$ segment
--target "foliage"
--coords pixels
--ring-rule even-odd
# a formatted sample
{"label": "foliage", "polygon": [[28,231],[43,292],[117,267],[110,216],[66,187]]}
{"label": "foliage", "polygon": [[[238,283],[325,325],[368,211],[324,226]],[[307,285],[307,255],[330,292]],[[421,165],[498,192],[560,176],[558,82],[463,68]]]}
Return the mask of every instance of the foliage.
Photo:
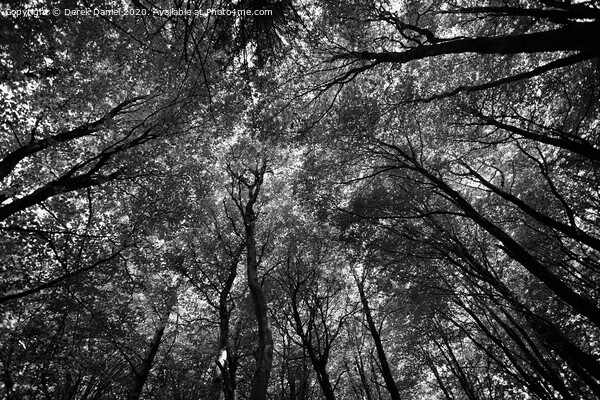
{"label": "foliage", "polygon": [[[599,162],[599,4],[594,1],[427,2],[354,0],[197,2],[135,0],[131,2],[55,1],[0,3],[0,73],[0,391],[6,399],[264,399],[268,398],[311,399],[600,399]],[[76,9],[128,11],[111,15],[66,15]],[[31,15],[33,9],[62,10],[61,15]]]}

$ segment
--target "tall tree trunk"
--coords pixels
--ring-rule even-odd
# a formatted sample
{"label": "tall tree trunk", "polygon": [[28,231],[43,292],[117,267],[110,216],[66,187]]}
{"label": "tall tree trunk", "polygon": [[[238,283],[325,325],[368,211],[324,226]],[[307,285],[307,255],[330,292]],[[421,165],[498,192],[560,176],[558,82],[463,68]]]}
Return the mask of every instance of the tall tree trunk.
{"label": "tall tree trunk", "polygon": [[251,216],[251,222],[246,225],[247,255],[247,278],[258,326],[258,348],[256,352],[256,367],[252,381],[250,400],[265,400],[267,396],[267,391],[271,370],[273,354],[273,344],[272,333],[268,313],[268,308],[261,283],[258,277],[257,269],[259,264],[256,247],[254,223],[254,211],[249,207],[249,212]]}
{"label": "tall tree trunk", "polygon": [[429,355],[426,355],[426,359],[425,363],[430,369],[433,373],[439,387],[442,391],[446,400],[454,400],[454,397],[449,389],[443,380],[432,359]]}
{"label": "tall tree trunk", "polygon": [[223,288],[219,297],[219,328],[218,351],[214,369],[210,393],[208,399],[211,400],[218,400],[220,396],[221,391],[223,391],[225,400],[233,400],[235,397],[235,376],[231,376],[230,371],[230,360],[229,337],[230,313],[227,301],[237,274],[237,269],[240,253],[239,251],[234,257],[231,263],[229,272]]}
{"label": "tall tree trunk", "polygon": [[372,400],[373,398],[371,393],[371,389],[366,374],[363,361],[362,362],[362,357],[359,353],[355,358],[356,369],[359,374],[362,386],[366,400]]}
{"label": "tall tree trunk", "polygon": [[600,328],[600,308],[589,298],[585,294],[581,294],[574,290],[559,276],[555,274],[510,235],[475,209],[473,205],[438,175],[421,164],[417,158],[407,153],[395,144],[380,143],[385,147],[397,152],[401,166],[417,172],[426,178],[433,184],[454,204],[463,211],[466,216],[502,243],[501,247],[508,256],[519,263],[533,275],[546,285],[556,296],[569,305],[577,312],[587,318],[596,326]]}
{"label": "tall tree trunk", "polygon": [[381,370],[387,389],[390,394],[392,400],[399,400],[401,399],[398,388],[396,384],[384,350],[379,332],[373,320],[367,297],[365,296],[363,284],[355,275],[355,280],[358,288],[361,301],[367,322],[369,330],[374,341],[379,361],[381,366]]}
{"label": "tall tree trunk", "polygon": [[160,346],[161,342],[170,314],[170,310],[167,311],[163,317],[155,331],[152,339],[140,365],[134,368],[134,378],[129,392],[127,396],[127,400],[139,400],[144,386],[151,370],[154,360]]}
{"label": "tall tree trunk", "polygon": [[[530,308],[526,307],[506,285],[490,272],[473,256],[467,248],[458,238],[453,237],[454,245],[452,252],[465,262],[477,276],[496,290],[503,298],[509,302],[513,309],[517,311],[522,315],[529,326],[536,334],[539,340],[547,347],[563,358],[580,377],[591,384],[590,388],[600,395],[600,387],[597,382],[590,381],[587,375],[594,377],[595,381],[600,381],[600,364],[596,358],[569,340],[553,322],[544,317],[533,312]],[[455,260],[448,254],[441,250],[448,260],[468,274],[470,273],[468,268]]]}
{"label": "tall tree trunk", "polygon": [[327,355],[330,344],[328,343],[324,343],[325,348],[320,354],[318,350],[321,349],[319,345],[317,350],[313,346],[310,334],[304,331],[300,314],[298,307],[298,302],[297,297],[299,286],[293,289],[291,301],[293,318],[295,323],[295,329],[302,342],[304,349],[308,354],[317,377],[317,380],[322,390],[324,398],[328,400],[335,400],[335,394],[327,372],[327,364],[328,360]]}
{"label": "tall tree trunk", "polygon": [[326,362],[319,360],[314,360],[313,363],[317,377],[317,380],[322,390],[325,400],[335,400],[335,396],[333,388],[328,373],[326,369]]}
{"label": "tall tree trunk", "polygon": [[509,35],[489,37],[464,38],[440,42],[428,45],[417,46],[401,52],[350,52],[338,55],[336,59],[353,59],[372,60],[382,63],[405,63],[416,60],[443,55],[468,53],[489,54],[500,54],[507,55],[512,54],[569,51],[588,51],[594,54],[598,54],[600,47],[595,39],[600,31],[600,24],[595,22],[575,23],[552,30],[516,35]]}
{"label": "tall tree trunk", "polygon": [[244,184],[248,190],[248,200],[244,207],[241,197],[235,200],[242,214],[246,239],[247,263],[247,279],[258,327],[258,347],[255,354],[256,366],[251,385],[250,400],[266,400],[273,359],[273,341],[268,312],[268,306],[258,274],[258,269],[260,262],[257,249],[255,225],[257,215],[254,209],[259,194],[267,164],[263,162],[262,168],[252,171],[255,180],[251,183],[242,176],[234,176],[239,182]]}
{"label": "tall tree trunk", "polygon": [[[127,395],[127,400],[139,400],[141,396],[143,388],[146,382],[153,365],[155,357],[158,351],[167,325],[172,311],[177,302],[177,290],[178,282],[170,289],[169,297],[167,301],[166,308],[155,330],[154,334],[144,355],[139,365],[134,368],[134,379]],[[183,256],[178,256],[173,259],[172,263],[179,265],[183,264]]]}

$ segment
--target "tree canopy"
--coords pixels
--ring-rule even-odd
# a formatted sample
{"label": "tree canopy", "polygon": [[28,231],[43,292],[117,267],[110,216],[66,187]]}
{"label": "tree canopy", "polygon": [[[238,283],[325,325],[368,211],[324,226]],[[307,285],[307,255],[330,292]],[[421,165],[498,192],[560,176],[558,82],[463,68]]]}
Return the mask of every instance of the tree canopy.
{"label": "tree canopy", "polygon": [[599,1],[557,0],[459,2],[398,0],[86,1],[0,1],[0,394],[5,399],[178,399],[295,399],[575,400],[600,398],[600,5]]}

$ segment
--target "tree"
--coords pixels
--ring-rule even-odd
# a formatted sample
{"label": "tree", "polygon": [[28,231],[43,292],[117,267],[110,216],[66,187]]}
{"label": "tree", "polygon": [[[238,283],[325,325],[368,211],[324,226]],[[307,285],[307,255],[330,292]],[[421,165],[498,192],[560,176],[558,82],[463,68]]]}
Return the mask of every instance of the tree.
{"label": "tree", "polygon": [[346,282],[331,274],[337,270],[343,268],[333,254],[335,250],[327,248],[327,244],[321,245],[318,237],[311,237],[311,232],[298,232],[294,244],[290,247],[285,261],[286,265],[278,280],[288,301],[285,305],[285,314],[280,317],[296,334],[291,339],[303,349],[311,363],[324,398],[331,400],[336,398],[334,391],[339,379],[332,380],[329,364],[334,347],[343,333],[348,320],[355,312],[355,306],[345,306],[347,293]]}
{"label": "tree", "polygon": [[246,161],[234,148],[232,152],[232,162],[226,167],[232,181],[229,192],[243,220],[246,255],[247,275],[247,280],[256,318],[258,330],[258,347],[255,354],[256,364],[250,394],[252,400],[266,399],[273,358],[273,338],[269,318],[268,305],[258,272],[262,257],[261,251],[256,239],[257,203],[267,169],[267,159],[257,153],[256,158]]}
{"label": "tree", "polygon": [[[377,37],[374,43],[389,47],[382,51],[366,50],[367,41],[348,42],[350,50],[338,52],[332,60],[345,60],[350,68],[332,82],[346,82],[358,74],[382,64],[403,64],[443,56],[455,60],[475,55],[495,55],[500,61],[506,55],[547,53],[559,56],[544,64],[526,65],[525,70],[509,71],[509,75],[500,78],[492,77],[483,82],[470,82],[426,98],[430,100],[447,97],[463,92],[479,91],[534,77],[555,69],[567,67],[598,56],[598,48],[592,39],[598,31],[598,13],[593,5],[564,3],[549,1],[540,1],[528,6],[493,5],[473,8],[469,3],[450,4],[443,2],[435,2],[429,5],[410,4],[398,12],[394,12],[392,4],[375,5],[368,2],[358,2],[346,11],[349,15],[353,13],[361,15],[379,30],[389,35],[390,40],[383,42]],[[563,52],[576,52],[567,55]],[[362,65],[354,68],[357,63]]]}
{"label": "tree", "polygon": [[[130,4],[116,2],[24,3],[0,5],[0,249],[0,364],[0,391],[6,398],[134,399],[243,398],[336,399],[466,399],[529,398],[541,400],[593,399],[600,397],[600,368],[597,345],[600,338],[598,149],[599,144],[598,5],[595,1],[463,2],[286,1],[184,2],[135,0]],[[68,16],[66,8],[121,11],[110,15]],[[35,9],[55,5],[62,15],[31,15]]]}
{"label": "tree", "polygon": [[369,331],[373,339],[376,349],[383,377],[386,384],[386,389],[390,392],[390,397],[394,400],[399,400],[401,397],[388,361],[383,346],[380,333],[375,323],[364,288],[364,282],[356,275],[354,276],[359,293],[361,303]]}

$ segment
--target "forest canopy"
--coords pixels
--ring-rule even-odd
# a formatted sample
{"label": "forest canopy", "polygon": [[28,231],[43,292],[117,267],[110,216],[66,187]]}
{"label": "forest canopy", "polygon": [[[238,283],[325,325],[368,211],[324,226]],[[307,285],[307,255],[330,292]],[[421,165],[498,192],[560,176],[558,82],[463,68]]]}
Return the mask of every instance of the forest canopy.
{"label": "forest canopy", "polygon": [[0,3],[0,396],[8,400],[201,399],[380,400],[389,399],[490,400],[497,399],[580,400],[600,397],[600,2],[575,0],[490,1],[328,0],[151,1],[147,0],[27,0]]}

